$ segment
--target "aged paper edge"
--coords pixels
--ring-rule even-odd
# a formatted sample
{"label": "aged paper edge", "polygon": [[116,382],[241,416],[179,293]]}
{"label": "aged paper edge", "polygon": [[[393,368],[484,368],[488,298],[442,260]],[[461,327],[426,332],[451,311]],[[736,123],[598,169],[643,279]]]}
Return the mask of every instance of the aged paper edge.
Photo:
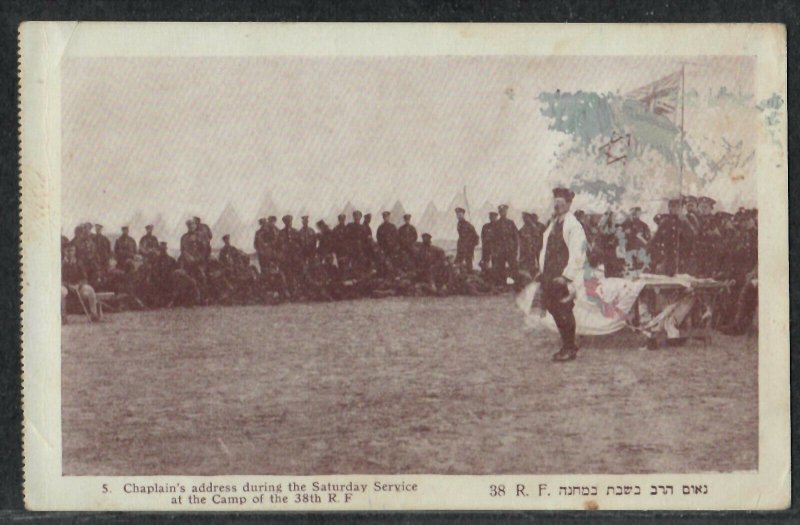
{"label": "aged paper edge", "polygon": [[[242,476],[64,477],[61,472],[60,349],[59,296],[51,291],[59,289],[60,175],[60,65],[62,58],[84,56],[256,56],[269,55],[346,56],[545,55],[698,55],[700,40],[703,55],[749,55],[757,58],[755,95],[759,101],[776,92],[786,100],[786,32],[781,24],[668,25],[450,24],[243,24],[27,22],[20,26],[20,44],[23,406],[25,505],[29,510],[178,510],[165,499],[122,493],[122,483],[221,483],[311,481],[357,482],[372,485],[373,481],[417,483],[419,491],[390,496],[365,494],[348,504],[255,505],[198,505],[195,510],[294,510],[561,509],[781,509],[790,504],[788,253],[788,190],[787,135],[785,108],[781,141],[773,142],[762,136],[758,151],[759,254],[760,297],[759,324],[759,468],[758,472],[632,475],[522,475],[457,476],[427,475]],[[600,493],[592,497],[490,498],[489,484],[503,484],[511,489],[519,482],[534,490],[537,485],[655,485],[708,484],[709,494],[705,497],[675,495],[617,498]],[[104,483],[115,491],[102,494]]]}

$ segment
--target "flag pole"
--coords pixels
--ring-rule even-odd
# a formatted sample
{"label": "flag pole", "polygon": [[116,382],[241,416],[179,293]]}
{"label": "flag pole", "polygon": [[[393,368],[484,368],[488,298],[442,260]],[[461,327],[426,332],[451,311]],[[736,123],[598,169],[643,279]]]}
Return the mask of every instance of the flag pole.
{"label": "flag pole", "polygon": [[[684,162],[684,143],[685,137],[684,133],[685,111],[685,63],[681,63],[681,110],[680,136],[679,159],[679,193],[682,197],[684,189],[683,188]],[[676,265],[676,274],[679,270],[680,266],[681,253],[680,240],[680,235],[677,236]],[[683,202],[681,202],[681,206],[683,206]]]}
{"label": "flag pole", "polygon": [[465,205],[467,210],[467,214],[469,218],[470,222],[472,220],[471,215],[471,213],[468,199],[467,194],[467,187],[468,186],[464,185],[463,194],[464,192]]}

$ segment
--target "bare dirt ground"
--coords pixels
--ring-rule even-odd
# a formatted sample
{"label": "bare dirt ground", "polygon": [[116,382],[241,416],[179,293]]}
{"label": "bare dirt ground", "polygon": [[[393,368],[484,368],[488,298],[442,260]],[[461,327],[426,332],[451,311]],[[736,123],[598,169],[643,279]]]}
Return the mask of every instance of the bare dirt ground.
{"label": "bare dirt ground", "polygon": [[628,473],[756,470],[758,445],[757,344],[755,335],[735,338],[719,335],[705,348],[702,343],[654,352],[638,349],[638,340],[630,334],[582,340],[578,361],[556,365],[549,360],[559,344],[554,333],[524,333],[521,317],[510,296],[481,298],[391,299],[265,307],[213,307],[113,314],[94,326],[75,315],[63,330],[62,368],[63,468],[65,475],[416,473],[467,474],[506,473]]}

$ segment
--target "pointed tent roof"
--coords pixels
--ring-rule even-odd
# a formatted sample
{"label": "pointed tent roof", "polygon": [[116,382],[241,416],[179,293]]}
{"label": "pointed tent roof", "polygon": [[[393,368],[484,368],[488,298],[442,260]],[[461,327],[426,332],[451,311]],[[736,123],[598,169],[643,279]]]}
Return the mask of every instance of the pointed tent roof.
{"label": "pointed tent roof", "polygon": [[426,206],[422,216],[416,221],[418,229],[432,234],[429,230],[436,226],[438,221],[439,212],[433,200],[430,200]]}
{"label": "pointed tent roof", "polygon": [[223,210],[212,228],[214,235],[214,239],[221,241],[222,235],[229,234],[231,237],[231,242],[235,245],[241,246],[246,239],[247,227],[236,210],[231,202],[228,202],[226,206]]}
{"label": "pointed tent roof", "polygon": [[346,204],[340,213],[346,215],[347,219],[349,220],[352,218],[352,214],[357,208],[353,205],[351,201],[348,200]]}
{"label": "pointed tent roof", "polygon": [[401,202],[398,199],[390,210],[392,219],[394,221],[400,221],[406,212]]}
{"label": "pointed tent roof", "polygon": [[259,218],[265,218],[271,215],[278,215],[278,211],[277,206],[273,200],[270,192],[266,191],[262,201],[262,203],[257,210],[257,215],[256,220]]}

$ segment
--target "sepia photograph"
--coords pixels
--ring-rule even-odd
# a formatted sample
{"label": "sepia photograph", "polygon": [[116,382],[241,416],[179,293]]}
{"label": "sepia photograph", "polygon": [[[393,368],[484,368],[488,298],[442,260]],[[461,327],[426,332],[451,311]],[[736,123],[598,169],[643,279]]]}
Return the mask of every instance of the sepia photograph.
{"label": "sepia photograph", "polygon": [[[760,89],[755,53],[686,54],[667,54],[307,54],[153,56],[112,52],[63,56],[59,63],[59,191],[52,215],[60,226],[60,349],[60,471],[64,477],[233,476],[328,476],[661,475],[759,473],[761,334],[759,264],[771,255],[759,247],[759,194],[781,185],[763,176],[763,143],[785,144],[786,91]],[[683,485],[683,494],[703,495],[706,485]]]}

